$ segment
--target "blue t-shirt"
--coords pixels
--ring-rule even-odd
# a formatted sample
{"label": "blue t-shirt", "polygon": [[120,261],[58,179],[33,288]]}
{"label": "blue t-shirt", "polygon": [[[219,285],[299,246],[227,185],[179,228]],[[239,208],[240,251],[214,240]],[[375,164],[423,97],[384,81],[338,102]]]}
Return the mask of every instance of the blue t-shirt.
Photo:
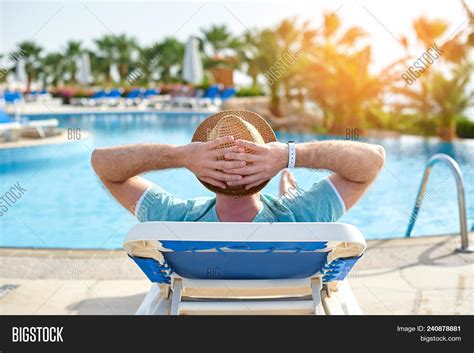
{"label": "blue t-shirt", "polygon": [[[252,222],[334,222],[341,218],[345,211],[344,202],[336,189],[330,180],[326,178],[314,184],[309,190],[291,189],[284,195],[277,198],[268,194],[260,194],[261,206],[259,211]],[[155,221],[217,222],[219,222],[215,206],[216,202],[216,197],[199,198],[187,200],[179,199],[156,185],[153,185],[146,190],[137,203],[136,216],[140,222]]]}

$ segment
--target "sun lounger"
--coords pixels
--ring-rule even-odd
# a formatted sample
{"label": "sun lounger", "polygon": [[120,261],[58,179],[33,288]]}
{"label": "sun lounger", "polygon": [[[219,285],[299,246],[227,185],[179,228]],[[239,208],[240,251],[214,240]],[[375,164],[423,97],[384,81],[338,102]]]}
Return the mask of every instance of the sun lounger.
{"label": "sun lounger", "polygon": [[0,139],[5,142],[17,141],[20,137],[33,138],[41,138],[55,136],[63,132],[58,128],[59,122],[57,119],[50,119],[23,121],[19,122],[12,119],[0,108]]}
{"label": "sun lounger", "polygon": [[220,106],[219,102],[215,102],[215,103],[211,100],[206,98],[184,97],[173,97],[166,101],[159,101],[154,104],[149,105],[157,109],[168,111],[195,111],[212,112],[216,112],[220,110]]}
{"label": "sun lounger", "polygon": [[52,99],[52,95],[46,90],[35,90],[26,94],[25,100],[28,102],[41,102],[48,101]]}
{"label": "sun lounger", "polygon": [[138,88],[134,88],[127,93],[124,99],[125,105],[128,106],[136,106],[140,104],[142,100],[142,90]]}
{"label": "sun lounger", "polygon": [[22,123],[21,128],[21,136],[28,138],[42,138],[54,136],[59,135],[62,131],[58,128],[59,122],[57,119],[45,119],[43,120],[34,120]]}
{"label": "sun lounger", "polygon": [[2,122],[4,123],[0,123],[0,142],[13,142],[18,140],[21,136],[21,124],[17,122]]}
{"label": "sun lounger", "polygon": [[78,105],[90,107],[103,106],[117,106],[121,103],[122,99],[121,94],[121,90],[116,88],[109,91],[101,90],[96,91],[90,98],[83,98],[73,101],[73,104]]}
{"label": "sun lounger", "polygon": [[23,102],[23,95],[21,92],[17,92],[5,91],[3,95],[6,104],[14,104],[18,103]]}
{"label": "sun lounger", "polygon": [[108,98],[107,97],[107,93],[103,90],[99,90],[92,94],[93,95],[89,98],[84,98],[80,99],[80,105],[85,106],[99,106],[107,102]]}
{"label": "sun lounger", "polygon": [[89,98],[94,99],[101,99],[106,97],[107,96],[105,91],[104,90],[100,90],[96,92]]}
{"label": "sun lounger", "polygon": [[135,88],[137,89],[133,89],[127,93],[126,98],[130,99],[134,99],[139,98],[142,94],[141,89]]}
{"label": "sun lounger", "polygon": [[159,95],[159,91],[157,89],[153,88],[154,89],[147,89],[143,94],[143,98],[148,99],[149,99],[158,95]]}
{"label": "sun lounger", "polygon": [[203,96],[198,98],[202,101],[207,101],[211,102],[214,106],[220,107],[222,103],[222,99],[220,97],[220,90],[219,85],[210,85],[206,90]]}
{"label": "sun lounger", "polygon": [[220,93],[219,86],[217,85],[212,85],[208,87],[205,93],[203,98],[207,98],[212,99],[219,98],[219,91]]}
{"label": "sun lounger", "polygon": [[76,106],[91,107],[99,106],[105,101],[106,97],[106,93],[104,90],[100,90],[95,92],[92,96],[84,98],[71,98],[70,102],[71,104]]}
{"label": "sun lounger", "polygon": [[120,89],[115,88],[106,93],[105,104],[109,106],[117,106],[120,104],[121,100],[121,93]]}
{"label": "sun lounger", "polygon": [[235,96],[236,95],[236,91],[234,87],[230,87],[225,89],[220,92],[220,97],[222,100],[226,100],[231,98]]}
{"label": "sun lounger", "polygon": [[106,95],[108,98],[120,98],[121,96],[121,92],[120,90],[115,88],[115,89],[110,90]]}
{"label": "sun lounger", "polygon": [[136,314],[316,314],[363,314],[346,280],[348,273],[366,248],[365,239],[356,227],[340,223],[229,223],[148,222],[138,224],[131,229],[125,239],[124,247],[129,255],[153,283],[151,287]]}
{"label": "sun lounger", "polygon": [[10,142],[17,141],[21,136],[20,132],[21,124],[18,122],[16,122],[12,119],[0,108],[0,142]]}

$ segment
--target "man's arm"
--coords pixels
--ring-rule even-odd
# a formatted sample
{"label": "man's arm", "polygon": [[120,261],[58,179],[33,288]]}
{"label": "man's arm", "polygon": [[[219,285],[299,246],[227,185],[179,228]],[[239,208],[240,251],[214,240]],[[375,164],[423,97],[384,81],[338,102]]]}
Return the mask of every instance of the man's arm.
{"label": "man's arm", "polygon": [[[384,163],[384,150],[381,146],[358,142],[346,141],[320,141],[316,142],[296,144],[296,167],[316,169],[326,169],[335,172],[329,177],[343,199],[347,210],[361,197],[378,175]],[[287,166],[288,160],[288,145],[277,142],[261,145],[246,141],[238,140],[234,143],[241,147],[246,147],[255,151],[254,154],[231,152],[226,153],[225,159],[253,162],[249,165],[238,169],[223,170],[227,172],[245,176],[240,181],[228,181],[227,185],[246,185],[247,189],[273,177],[281,170]]]}
{"label": "man's arm", "polygon": [[334,172],[329,178],[341,196],[344,202],[346,210],[350,209],[363,195],[375,179],[383,166],[385,154],[382,146],[364,143],[349,141],[323,141],[321,142],[313,142],[297,145],[297,157],[296,166],[300,167],[322,169],[330,170]]}
{"label": "man's arm", "polygon": [[138,175],[151,171],[184,167],[189,169],[199,178],[213,185],[226,188],[225,181],[240,180],[242,176],[226,174],[219,170],[226,168],[234,168],[243,166],[246,162],[217,160],[227,152],[240,150],[237,146],[226,149],[216,150],[219,145],[233,140],[233,137],[225,137],[208,143],[193,143],[181,146],[161,144],[141,144],[95,149],[92,154],[91,164],[104,185],[119,202],[132,213],[135,213],[136,203],[151,183]]}

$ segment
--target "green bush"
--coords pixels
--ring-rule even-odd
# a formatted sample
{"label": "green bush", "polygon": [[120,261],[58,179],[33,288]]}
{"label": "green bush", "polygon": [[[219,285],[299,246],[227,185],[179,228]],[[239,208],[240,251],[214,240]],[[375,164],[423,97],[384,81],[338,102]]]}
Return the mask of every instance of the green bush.
{"label": "green bush", "polygon": [[434,119],[425,119],[419,118],[415,121],[414,126],[415,129],[411,133],[418,134],[424,136],[435,136],[437,135],[438,125],[437,121]]}
{"label": "green bush", "polygon": [[2,83],[7,82],[7,78],[8,74],[9,74],[8,69],[1,67],[0,68],[0,83]]}
{"label": "green bush", "polygon": [[458,117],[456,123],[456,132],[458,137],[463,138],[474,138],[474,122],[464,117]]}
{"label": "green bush", "polygon": [[204,91],[208,89],[210,85],[209,81],[204,83],[196,85],[194,85],[194,89],[197,90],[204,90]]}
{"label": "green bush", "polygon": [[372,108],[367,111],[365,118],[366,126],[364,126],[368,128],[383,129],[396,129],[395,123],[397,119],[394,115],[386,112],[379,108]]}
{"label": "green bush", "polygon": [[435,119],[425,119],[417,114],[409,113],[393,113],[388,120],[389,121],[386,127],[389,130],[393,130],[398,132],[402,134],[408,134],[424,136],[436,136],[437,128],[437,123]]}
{"label": "green bush", "polygon": [[264,94],[263,93],[260,88],[261,87],[243,87],[239,89],[236,94],[237,97],[246,97],[261,96]]}
{"label": "green bush", "polygon": [[313,127],[313,131],[314,133],[323,135],[328,133],[327,127],[326,129],[325,127],[318,125],[314,126]]}
{"label": "green bush", "polygon": [[71,97],[76,98],[88,98],[92,95],[91,94],[84,91],[79,91],[77,92]]}

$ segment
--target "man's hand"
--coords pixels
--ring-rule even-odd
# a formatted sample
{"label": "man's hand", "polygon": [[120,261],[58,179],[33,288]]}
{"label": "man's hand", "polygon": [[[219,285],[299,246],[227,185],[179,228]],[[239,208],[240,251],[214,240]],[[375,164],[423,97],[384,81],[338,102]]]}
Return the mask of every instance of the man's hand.
{"label": "man's hand", "polygon": [[[275,142],[262,145],[243,140],[234,140],[235,145],[241,149],[238,151],[226,151],[224,155],[225,159],[244,162],[248,162],[249,164],[241,167],[223,168],[224,173],[241,176],[241,178],[227,181],[227,185],[231,186],[236,185],[244,185],[247,190],[260,184],[263,182],[272,178],[288,165],[288,148],[286,144]],[[243,152],[243,148],[251,149],[254,153],[247,153]]]}
{"label": "man's hand", "polygon": [[217,149],[220,145],[234,141],[233,136],[227,136],[208,142],[197,142],[191,143],[182,147],[182,165],[191,171],[201,180],[208,183],[226,189],[226,182],[239,182],[243,177],[237,173],[226,173],[222,170],[236,170],[247,165],[244,160],[237,160],[233,161],[221,159],[226,153],[236,153],[243,152],[244,148],[238,145],[223,149]]}

